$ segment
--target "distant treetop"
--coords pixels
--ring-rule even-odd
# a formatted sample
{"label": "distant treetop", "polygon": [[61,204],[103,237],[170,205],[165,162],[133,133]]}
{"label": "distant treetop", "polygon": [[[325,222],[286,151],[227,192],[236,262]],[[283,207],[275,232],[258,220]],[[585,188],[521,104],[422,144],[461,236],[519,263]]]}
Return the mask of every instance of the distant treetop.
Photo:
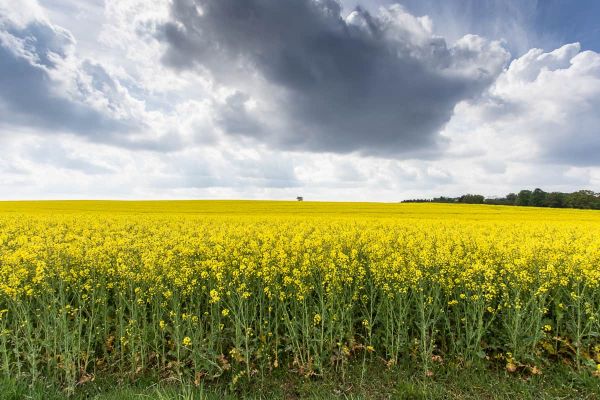
{"label": "distant treetop", "polygon": [[590,190],[580,190],[572,193],[554,192],[546,192],[539,188],[532,190],[522,190],[518,193],[509,193],[505,197],[497,198],[486,198],[482,195],[470,194],[466,194],[459,197],[446,197],[442,196],[431,199],[412,199],[401,201],[404,203],[418,203],[422,202],[441,203],[487,204],[498,205],[527,206],[540,207],[563,208],[592,209],[600,210],[600,193],[596,193]]}

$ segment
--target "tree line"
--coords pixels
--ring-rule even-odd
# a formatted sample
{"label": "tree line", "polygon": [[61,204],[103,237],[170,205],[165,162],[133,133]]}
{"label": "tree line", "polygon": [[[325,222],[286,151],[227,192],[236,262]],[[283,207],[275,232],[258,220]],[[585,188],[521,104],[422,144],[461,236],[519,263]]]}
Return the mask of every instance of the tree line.
{"label": "tree line", "polygon": [[443,196],[430,199],[413,199],[401,201],[404,203],[420,203],[424,202],[439,203],[487,204],[496,205],[523,206],[561,208],[593,209],[600,210],[600,193],[596,193],[590,190],[580,190],[572,193],[556,192],[546,192],[541,189],[537,188],[534,190],[522,190],[517,193],[510,193],[504,197],[494,198],[486,198],[482,195],[474,194],[467,194],[457,197],[447,197]]}

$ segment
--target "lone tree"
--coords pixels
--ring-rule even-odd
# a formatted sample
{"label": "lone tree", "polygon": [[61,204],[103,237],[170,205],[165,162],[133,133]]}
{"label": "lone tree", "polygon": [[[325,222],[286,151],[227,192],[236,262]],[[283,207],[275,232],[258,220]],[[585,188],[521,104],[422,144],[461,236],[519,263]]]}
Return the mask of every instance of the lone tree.
{"label": "lone tree", "polygon": [[303,197],[301,196],[299,196],[295,199],[297,199],[297,201],[303,201]]}

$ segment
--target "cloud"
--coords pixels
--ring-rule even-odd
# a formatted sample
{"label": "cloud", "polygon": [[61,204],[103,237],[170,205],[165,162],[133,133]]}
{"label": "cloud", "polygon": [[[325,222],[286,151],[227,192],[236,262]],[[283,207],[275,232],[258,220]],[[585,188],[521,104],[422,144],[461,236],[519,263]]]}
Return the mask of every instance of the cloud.
{"label": "cloud", "polygon": [[[521,55],[535,45],[548,44],[546,40],[538,36],[538,32],[534,29],[535,17],[541,7],[545,7],[543,3],[555,3],[550,1],[541,2],[537,0],[401,0],[402,5],[412,14],[426,14],[434,20],[440,22],[434,26],[434,32],[446,38],[451,41],[456,40],[466,34],[476,34],[481,36],[503,40],[507,48],[515,55]],[[395,0],[369,0],[369,2],[381,5],[399,2]],[[348,3],[354,3],[357,1],[344,1]]]}
{"label": "cloud", "polygon": [[27,149],[26,155],[27,159],[31,160],[38,164],[47,165],[58,168],[65,169],[91,175],[103,175],[112,174],[116,172],[113,168],[108,167],[77,154],[73,149],[66,148],[61,144],[46,142],[38,140],[37,142]]}
{"label": "cloud", "polygon": [[277,189],[281,189],[298,187],[300,183],[294,171],[294,162],[284,155],[261,151],[238,148],[234,145],[229,150],[223,149],[219,151],[199,148],[186,150],[162,159],[159,165],[161,165],[160,177],[155,181],[156,185],[167,188],[234,188],[238,190]]}
{"label": "cloud", "polygon": [[[40,127],[48,130],[67,131],[92,136],[107,132],[122,131],[128,127],[127,121],[113,116],[90,103],[99,92],[92,86],[86,85],[81,76],[72,77],[73,70],[75,40],[69,32],[38,17],[32,19],[20,14],[1,14],[0,19],[0,111],[3,116],[1,125],[23,125]],[[77,92],[73,91],[73,86],[77,88]]]}
{"label": "cloud", "polygon": [[181,148],[183,144],[179,133],[172,123],[173,117],[161,111],[153,112],[147,110],[145,100],[134,97],[108,67],[93,59],[80,57],[76,52],[77,43],[71,32],[50,22],[37,2],[29,1],[9,6],[0,3],[0,115],[0,134],[8,134],[23,126],[49,135],[68,133],[86,138],[87,140],[135,150],[172,151]]}
{"label": "cloud", "polygon": [[356,152],[386,156],[435,154],[444,143],[438,132],[451,117],[455,106],[460,101],[478,96],[500,73],[509,56],[499,42],[491,42],[470,34],[451,44],[432,34],[431,20],[426,17],[415,17],[397,5],[386,8],[375,16],[359,7],[345,18],[341,16],[341,7],[335,0],[250,0],[242,2],[234,0],[174,0],[171,8],[172,20],[162,25],[159,36],[168,46],[162,61],[176,69],[208,71],[215,81],[236,93],[221,114],[221,125],[227,134],[251,136],[274,147],[301,151]]}
{"label": "cloud", "polygon": [[513,161],[527,163],[559,164],[577,166],[600,166],[600,115],[597,111],[600,107],[600,54],[592,51],[581,51],[579,43],[565,45],[549,52],[533,48],[521,57],[513,60],[507,70],[500,75],[487,94],[477,101],[463,104],[457,110],[455,118],[460,123],[451,122],[449,131],[455,131],[462,124],[468,135],[462,135],[462,143],[474,143],[481,134],[487,138],[479,143],[487,154],[494,151]]}

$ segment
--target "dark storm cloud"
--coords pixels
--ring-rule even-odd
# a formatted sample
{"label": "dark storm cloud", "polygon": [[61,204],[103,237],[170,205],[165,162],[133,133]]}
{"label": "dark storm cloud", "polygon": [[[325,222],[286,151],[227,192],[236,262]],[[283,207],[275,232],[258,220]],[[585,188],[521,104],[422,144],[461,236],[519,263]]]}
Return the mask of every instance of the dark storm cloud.
{"label": "dark storm cloud", "polygon": [[259,134],[261,129],[260,122],[253,118],[246,105],[249,99],[248,95],[241,92],[236,92],[226,98],[224,104],[216,106],[216,123],[228,133],[252,136]]}
{"label": "dark storm cloud", "polygon": [[112,133],[125,129],[127,124],[104,114],[90,106],[66,97],[59,89],[50,74],[58,69],[60,63],[66,60],[75,43],[73,37],[66,31],[52,26],[42,21],[33,21],[22,27],[11,24],[9,20],[0,18],[0,102],[1,124],[44,128],[48,130],[57,130],[92,136],[108,132]]}
{"label": "dark storm cloud", "polygon": [[[208,70],[217,80],[226,85],[243,86],[240,82],[258,77],[284,94],[271,98],[251,85],[246,89],[237,87],[242,94],[232,100],[221,114],[221,125],[227,133],[253,136],[281,148],[316,151],[350,152],[355,151],[389,156],[411,153],[425,153],[434,149],[441,143],[438,132],[450,118],[457,102],[480,94],[499,72],[508,57],[504,50],[473,36],[452,47],[441,38],[432,36],[426,29],[403,25],[402,18],[413,18],[398,7],[389,10],[387,16],[374,16],[359,8],[348,18],[342,18],[340,4],[333,0],[174,0],[172,4],[172,21],[162,26],[160,37],[169,45],[164,57],[165,63],[179,69],[200,67]],[[244,122],[251,121],[242,96],[258,97],[258,101],[272,101],[278,113],[272,119],[283,119],[283,124],[275,128],[266,124],[243,128]]]}

